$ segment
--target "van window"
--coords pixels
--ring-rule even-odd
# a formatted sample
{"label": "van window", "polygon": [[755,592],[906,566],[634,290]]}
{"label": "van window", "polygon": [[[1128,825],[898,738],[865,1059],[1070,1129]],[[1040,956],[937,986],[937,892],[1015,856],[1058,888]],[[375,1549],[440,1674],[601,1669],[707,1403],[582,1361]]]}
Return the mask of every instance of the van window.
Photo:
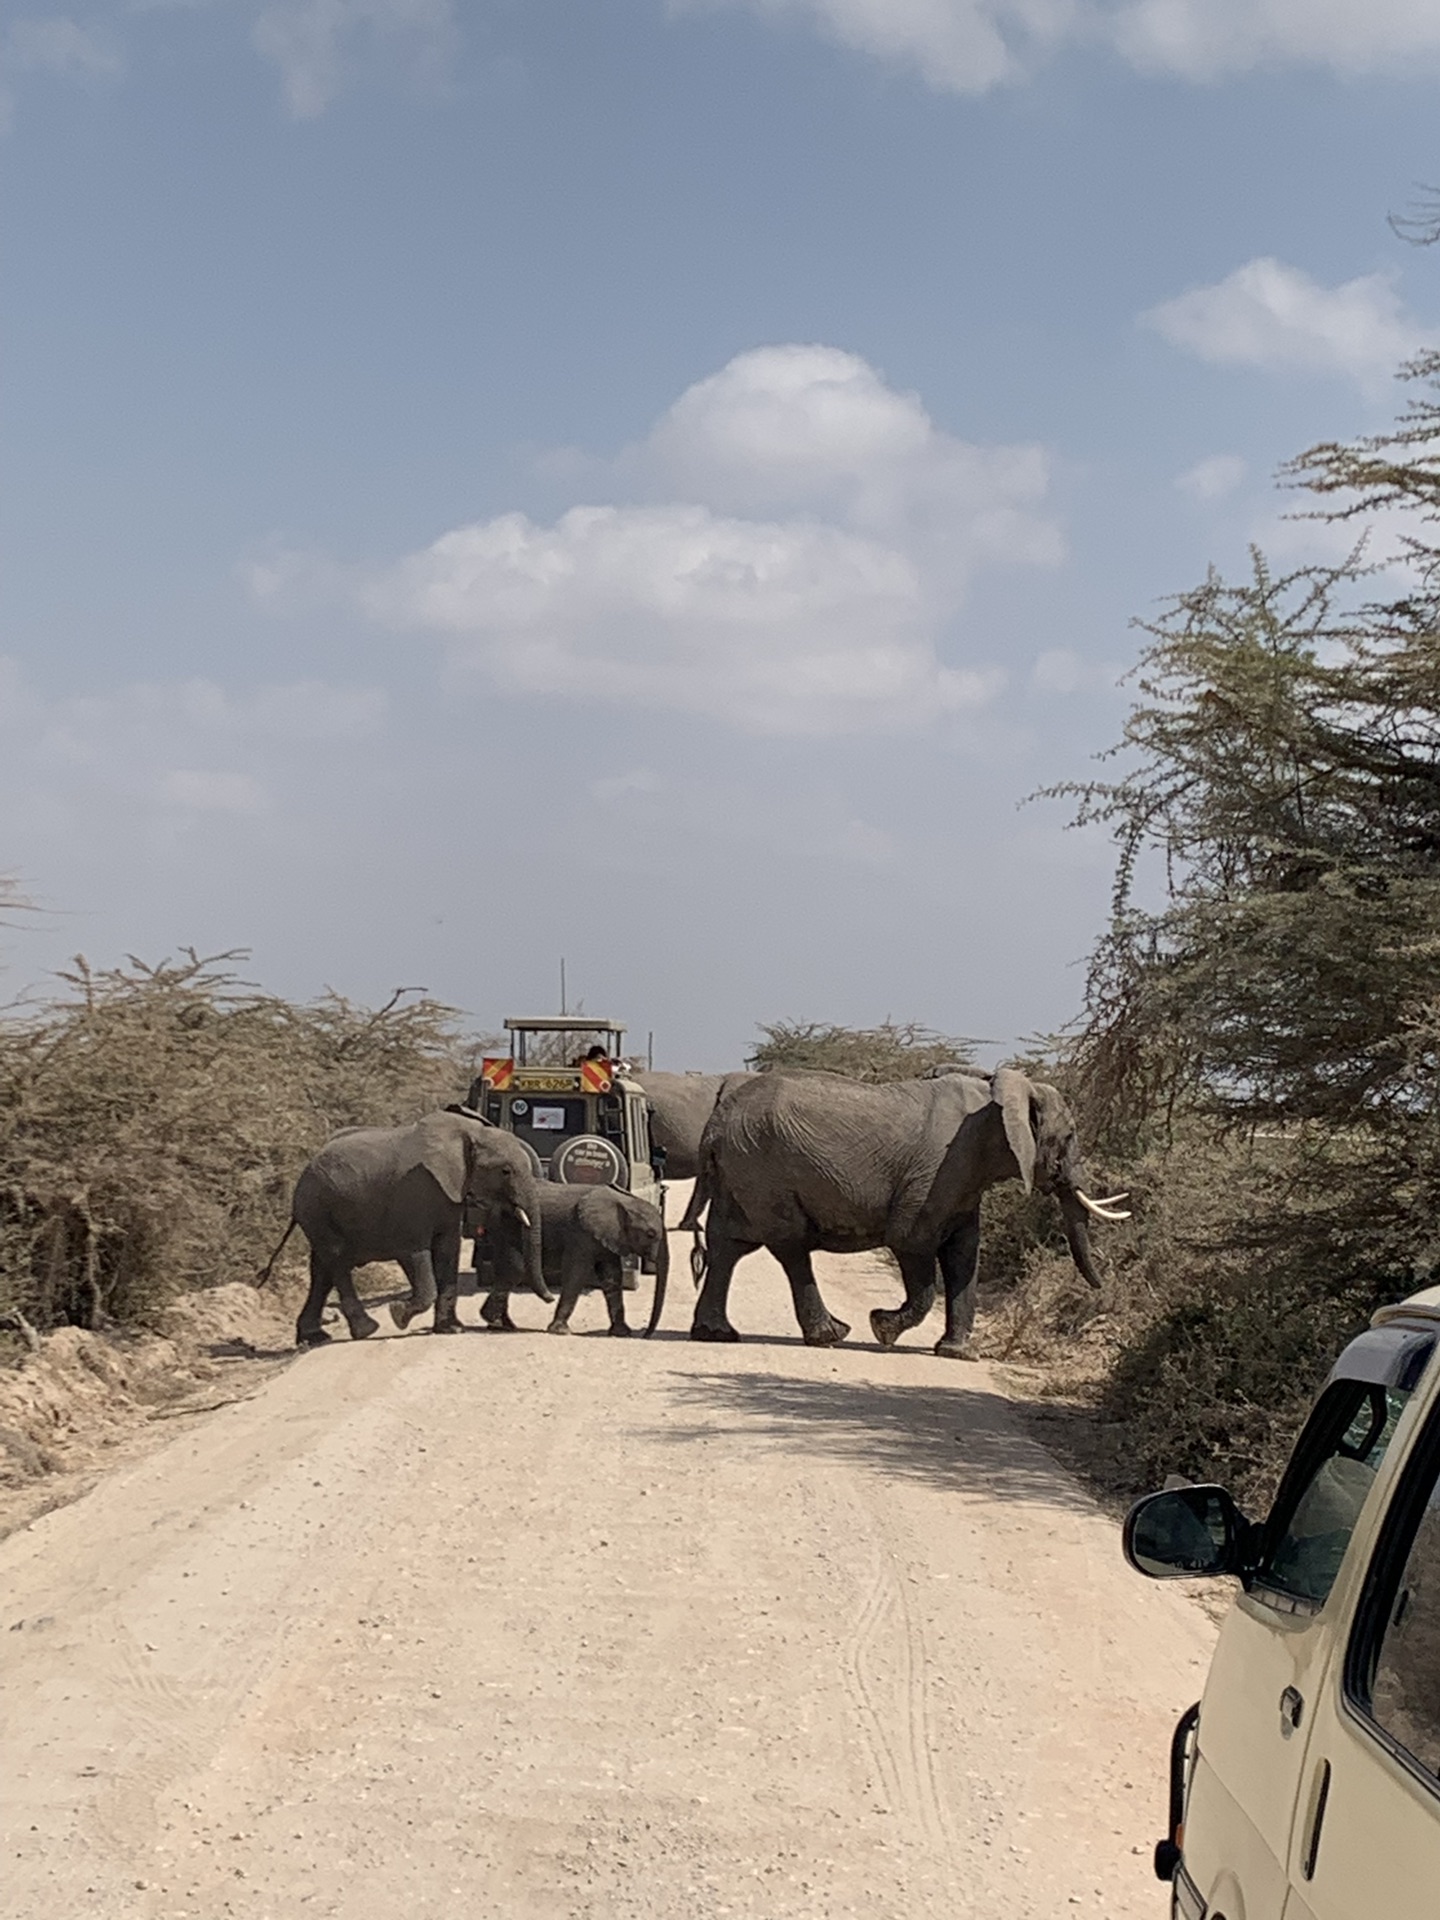
{"label": "van window", "polygon": [[1329,1595],[1360,1513],[1402,1413],[1434,1352],[1437,1337],[1431,1329],[1397,1325],[1373,1328],[1356,1337],[1341,1354],[1294,1450],[1263,1532],[1258,1566],[1251,1584],[1258,1597],[1297,1612],[1316,1612]]}
{"label": "van window", "polygon": [[1297,1602],[1303,1611],[1320,1607],[1328,1596],[1362,1508],[1409,1396],[1407,1390],[1359,1381],[1341,1379],[1327,1388],[1310,1419],[1269,1521],[1254,1585]]}
{"label": "van window", "polygon": [[1346,1692],[1353,1704],[1430,1778],[1440,1777],[1440,1483],[1440,1421],[1433,1421],[1413,1454],[1376,1549],[1346,1667]]}

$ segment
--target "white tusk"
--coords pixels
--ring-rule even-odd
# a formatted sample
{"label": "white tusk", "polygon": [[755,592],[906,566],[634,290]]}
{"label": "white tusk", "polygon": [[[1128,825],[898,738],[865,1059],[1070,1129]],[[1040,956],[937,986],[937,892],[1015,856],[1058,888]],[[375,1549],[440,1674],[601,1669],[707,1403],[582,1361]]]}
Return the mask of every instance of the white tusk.
{"label": "white tusk", "polygon": [[531,1228],[532,1223],[530,1217],[523,1208],[517,1208],[516,1213],[522,1227],[528,1232]]}
{"label": "white tusk", "polygon": [[1106,1197],[1103,1201],[1094,1201],[1082,1190],[1076,1189],[1076,1196],[1085,1208],[1093,1217],[1112,1222],[1122,1221],[1132,1217],[1130,1210],[1119,1208],[1116,1203],[1129,1197],[1127,1192]]}

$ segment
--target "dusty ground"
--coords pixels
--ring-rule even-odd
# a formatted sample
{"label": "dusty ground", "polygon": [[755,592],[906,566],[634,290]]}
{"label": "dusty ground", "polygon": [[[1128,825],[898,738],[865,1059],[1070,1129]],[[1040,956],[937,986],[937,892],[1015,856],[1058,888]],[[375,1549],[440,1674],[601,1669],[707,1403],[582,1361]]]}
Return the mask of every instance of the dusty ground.
{"label": "dusty ground", "polygon": [[[1173,1716],[1198,1694],[1213,1630],[1183,1594],[1143,1583],[1121,1565],[1115,1526],[1027,1434],[983,1367],[941,1362],[922,1348],[807,1350],[795,1341],[784,1279],[758,1256],[740,1269],[733,1309],[748,1342],[725,1349],[685,1341],[690,1290],[678,1261],[668,1335],[649,1343],[534,1334],[381,1338],[255,1368],[255,1396],[167,1427],[167,1442],[1,1543],[0,1911],[19,1920],[343,1916],[348,1920],[611,1920],[724,1917],[1020,1920],[1081,1911],[1121,1920],[1165,1911],[1148,1857],[1164,1816],[1163,1762]],[[895,1290],[861,1261],[824,1262],[828,1300],[862,1333],[865,1309]],[[516,1311],[538,1329],[547,1310],[521,1300]],[[593,1299],[576,1320],[598,1330],[604,1314]]]}

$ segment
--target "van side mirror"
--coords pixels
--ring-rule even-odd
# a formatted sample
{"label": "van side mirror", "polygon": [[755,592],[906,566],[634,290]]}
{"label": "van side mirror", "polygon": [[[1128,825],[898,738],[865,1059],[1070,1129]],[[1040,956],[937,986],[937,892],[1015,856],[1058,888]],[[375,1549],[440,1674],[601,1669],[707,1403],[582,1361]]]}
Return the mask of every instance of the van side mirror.
{"label": "van side mirror", "polygon": [[1126,1560],[1137,1572],[1154,1579],[1242,1574],[1246,1571],[1246,1549],[1254,1530],[1226,1490],[1217,1485],[1199,1485],[1177,1488],[1145,1496],[1132,1507],[1124,1523],[1122,1542]]}

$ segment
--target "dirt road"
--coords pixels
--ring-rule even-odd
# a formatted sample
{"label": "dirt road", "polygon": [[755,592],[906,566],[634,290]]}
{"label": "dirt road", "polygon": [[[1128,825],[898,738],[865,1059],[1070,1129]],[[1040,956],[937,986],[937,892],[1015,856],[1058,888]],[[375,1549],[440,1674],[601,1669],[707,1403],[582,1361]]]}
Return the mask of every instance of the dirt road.
{"label": "dirt road", "polygon": [[[809,1350],[796,1343],[784,1279],[757,1256],[736,1276],[735,1321],[757,1337],[735,1348],[543,1335],[384,1338],[301,1357],[253,1399],[198,1420],[159,1451],[0,1545],[0,1752],[4,1752],[0,1911],[28,1920],[345,1916],[345,1920],[672,1920],[718,1917],[1020,1920],[1080,1912],[1121,1920],[1165,1911],[1147,1856],[1163,1817],[1162,1763],[1174,1714],[1197,1695],[1213,1632],[1194,1604],[1123,1569],[1115,1529],[1022,1431],[982,1367],[940,1362],[927,1351]],[[858,1261],[827,1261],[821,1278],[832,1305],[856,1325],[896,1288]],[[688,1319],[689,1286],[678,1260],[671,1325]],[[576,1318],[587,1331],[604,1320],[593,1298]],[[516,1313],[541,1326],[546,1310],[521,1300]]]}

